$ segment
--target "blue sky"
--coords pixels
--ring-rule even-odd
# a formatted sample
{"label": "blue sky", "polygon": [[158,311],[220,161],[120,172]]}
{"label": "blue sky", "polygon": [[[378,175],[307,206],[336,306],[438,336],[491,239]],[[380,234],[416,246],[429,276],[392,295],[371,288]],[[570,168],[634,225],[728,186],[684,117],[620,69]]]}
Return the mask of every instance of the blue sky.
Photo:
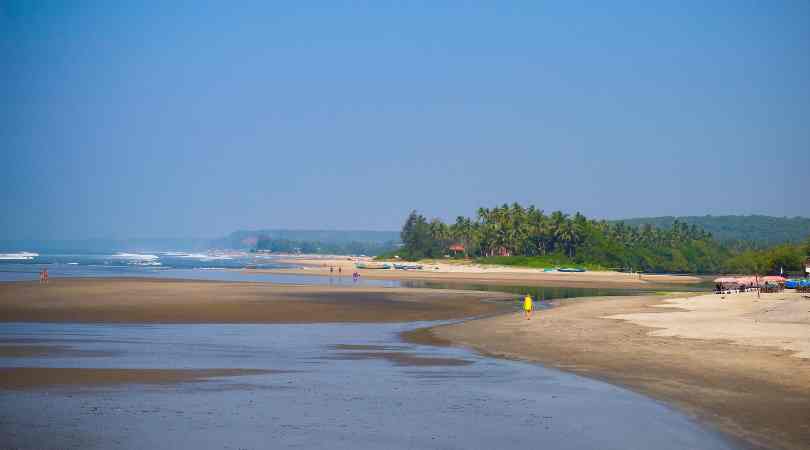
{"label": "blue sky", "polygon": [[0,0],[0,234],[5,238],[57,239],[97,237],[217,236],[241,228],[398,229],[410,209],[447,219],[487,206],[514,201],[602,218],[660,215],[731,214],[810,215],[807,198],[810,157],[810,2],[320,2],[37,2]]}

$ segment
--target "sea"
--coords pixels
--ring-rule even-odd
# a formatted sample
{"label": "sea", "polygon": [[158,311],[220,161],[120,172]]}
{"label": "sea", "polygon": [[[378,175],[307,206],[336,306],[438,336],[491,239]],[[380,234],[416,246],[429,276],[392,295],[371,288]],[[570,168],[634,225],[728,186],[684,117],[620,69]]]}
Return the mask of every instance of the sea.
{"label": "sea", "polygon": [[0,281],[37,281],[42,270],[47,269],[50,278],[75,277],[134,277],[226,281],[263,281],[281,284],[334,284],[343,283],[395,287],[400,285],[397,281],[360,279],[354,283],[349,273],[344,277],[309,276],[304,273],[292,275],[258,273],[243,269],[249,266],[256,269],[279,269],[300,268],[301,266],[280,261],[289,256],[267,255],[235,251],[181,252],[183,251],[154,252],[77,253],[64,254],[58,253],[16,252],[0,253]]}

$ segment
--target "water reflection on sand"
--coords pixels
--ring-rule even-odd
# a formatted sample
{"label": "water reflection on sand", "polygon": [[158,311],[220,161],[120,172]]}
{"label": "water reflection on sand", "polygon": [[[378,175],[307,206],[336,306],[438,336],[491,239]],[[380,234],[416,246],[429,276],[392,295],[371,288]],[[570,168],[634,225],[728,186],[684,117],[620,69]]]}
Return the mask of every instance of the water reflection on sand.
{"label": "water reflection on sand", "polygon": [[428,448],[681,449],[728,449],[729,442],[662,404],[611,385],[544,368],[539,365],[486,358],[458,348],[443,348],[405,344],[398,337],[399,333],[423,324],[203,325],[132,325],[0,324],[0,340],[19,346],[33,343],[73,349],[71,353],[0,357],[0,366],[192,369],[238,368],[271,370],[267,373],[217,377],[183,383],[53,387],[37,389],[0,391],[0,433],[11,448],[269,448],[388,449]]}

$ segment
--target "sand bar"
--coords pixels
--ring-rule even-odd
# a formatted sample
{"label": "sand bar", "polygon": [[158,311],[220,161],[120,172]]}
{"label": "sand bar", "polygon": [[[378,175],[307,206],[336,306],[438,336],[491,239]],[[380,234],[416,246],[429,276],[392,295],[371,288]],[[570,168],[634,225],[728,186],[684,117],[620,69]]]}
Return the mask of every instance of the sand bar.
{"label": "sand bar", "polygon": [[54,279],[47,285],[31,282],[0,283],[0,322],[91,322],[114,323],[307,323],[330,322],[396,322],[455,319],[496,313],[513,308],[514,295],[491,292],[352,286],[341,287],[276,285],[265,283],[222,282],[123,278],[119,279]]}
{"label": "sand bar", "polygon": [[[715,334],[700,335],[695,329],[687,339],[634,323],[649,320],[650,315],[666,314],[674,331],[683,329],[674,325],[701,321],[699,314],[689,311],[671,312],[677,303],[665,303],[665,298],[657,296],[578,299],[561,302],[557,308],[542,311],[529,322],[516,313],[423,330],[405,337],[422,342],[464,345],[494,356],[537,361],[549,366],[608,381],[675,404],[691,415],[715,424],[724,431],[756,447],[806,450],[810,436],[810,359],[798,357],[800,350],[787,350],[771,346],[767,338],[755,347],[749,340],[745,345],[726,339],[717,339]],[[720,300],[703,296],[690,301],[716,302],[733,312],[740,308],[732,301],[749,302],[746,298]],[[719,328],[724,320],[716,316],[709,329]],[[810,302],[793,293],[791,302]],[[768,311],[760,311],[758,320],[767,321]],[[725,326],[732,328],[740,325],[733,319]],[[799,321],[806,320],[810,313],[794,318]],[[783,348],[794,348],[796,344],[786,344]],[[730,312],[726,315],[733,318],[738,313]],[[642,313],[641,320],[633,317]],[[782,322],[784,315],[777,315]]]}

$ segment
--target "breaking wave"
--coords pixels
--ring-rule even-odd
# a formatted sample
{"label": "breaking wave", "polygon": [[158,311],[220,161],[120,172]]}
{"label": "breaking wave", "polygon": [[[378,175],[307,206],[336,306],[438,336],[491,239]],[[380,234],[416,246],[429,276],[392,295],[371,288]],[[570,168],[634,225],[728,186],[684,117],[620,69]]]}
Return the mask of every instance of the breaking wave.
{"label": "breaking wave", "polygon": [[38,253],[28,252],[17,252],[15,253],[0,253],[0,260],[31,260],[39,255]]}

